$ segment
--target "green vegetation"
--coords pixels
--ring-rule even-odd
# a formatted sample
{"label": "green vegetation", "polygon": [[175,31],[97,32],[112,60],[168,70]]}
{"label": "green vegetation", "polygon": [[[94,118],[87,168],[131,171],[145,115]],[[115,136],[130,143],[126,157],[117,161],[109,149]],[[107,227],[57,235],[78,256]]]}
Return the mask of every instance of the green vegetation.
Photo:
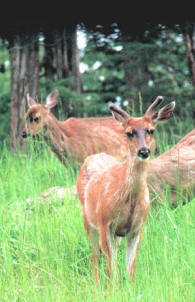
{"label": "green vegetation", "polygon": [[[162,207],[152,207],[143,231],[143,238],[139,249],[135,283],[130,283],[125,267],[125,240],[121,243],[119,250],[118,265],[116,269],[120,275],[120,280],[115,275],[112,281],[112,289],[108,288],[104,262],[102,261],[99,284],[95,285],[91,257],[91,247],[83,226],[80,202],[76,196],[67,196],[63,203],[55,199],[43,202],[36,199],[41,193],[51,187],[58,186],[70,187],[75,184],[79,169],[77,165],[70,161],[65,168],[42,142],[26,144],[23,149],[11,153],[8,147],[10,119],[11,81],[10,56],[7,42],[0,39],[0,151],[0,225],[1,229],[0,244],[0,302],[7,302],[77,302],[81,301],[122,302],[131,301],[140,302],[194,302],[194,238],[195,196],[191,195],[191,201],[182,207],[182,202],[173,210],[166,199]],[[86,32],[87,47],[80,53],[80,61],[85,68],[82,74],[83,93],[79,94],[72,89],[74,80],[73,75],[58,79],[55,67],[51,78],[47,76],[43,67],[44,45],[41,46],[40,75],[40,94],[42,104],[48,93],[57,88],[60,93],[59,101],[53,112],[61,120],[70,117],[85,117],[109,115],[107,103],[113,101],[134,115],[139,117],[151,102],[159,95],[165,96],[165,103],[176,101],[174,117],[166,124],[160,127],[156,134],[157,154],[161,153],[168,149],[194,128],[195,107],[194,96],[194,89],[181,32],[177,28],[157,27],[145,32],[142,38],[125,37],[115,24],[107,33],[101,26],[94,32]]]}
{"label": "green vegetation", "polygon": [[[140,37],[133,37],[130,35],[125,35],[119,29],[117,24],[113,24],[107,33],[104,27],[99,26],[93,31],[88,31],[81,27],[78,29],[85,34],[86,42],[86,47],[80,51],[80,61],[82,69],[82,94],[77,93],[73,88],[74,78],[71,73],[68,77],[57,78],[57,68],[55,64],[51,66],[52,77],[47,77],[44,62],[44,35],[39,33],[40,50],[39,54],[40,58],[40,101],[44,102],[48,94],[55,89],[58,89],[60,93],[58,105],[53,111],[58,118],[63,120],[69,117],[82,117],[103,116],[108,115],[107,103],[111,101],[134,113],[140,106],[140,98],[143,102],[143,108],[147,108],[152,101],[159,95],[163,96],[167,102],[176,101],[177,105],[175,111],[175,115],[184,120],[190,111],[190,118],[194,119],[195,106],[194,95],[194,86],[192,82],[191,72],[188,65],[186,49],[182,37],[182,32],[175,26],[170,28],[165,26],[156,25],[151,31],[147,31]],[[10,110],[12,95],[12,87],[11,80],[14,76],[11,73],[11,59],[8,49],[8,41],[0,39],[0,142],[9,135],[10,117]],[[28,86],[25,81],[24,90],[24,95],[28,90]],[[55,53],[54,49],[50,49]],[[21,103],[21,99],[17,102]]]}
{"label": "green vegetation", "polygon": [[[68,301],[72,302],[87,301],[120,301],[189,302],[194,301],[194,234],[195,197],[185,207],[179,206],[174,210],[165,205],[157,209],[152,207],[143,231],[143,238],[139,249],[135,283],[129,283],[129,279],[125,269],[125,240],[122,241],[119,251],[118,270],[120,274],[120,281],[117,277],[112,280],[113,286],[111,292],[107,286],[104,260],[102,262],[100,283],[97,287],[94,281],[90,243],[84,230],[80,204],[77,198],[73,195],[65,200],[63,205],[59,200],[51,200],[47,202],[37,202],[36,198],[42,192],[53,186],[65,186],[70,187],[75,184],[78,168],[71,163],[65,168],[45,146],[39,145],[35,151],[31,143],[27,154],[20,153],[13,155],[5,146],[1,152],[0,163],[1,167],[0,174],[0,224],[1,228],[0,245],[0,301],[4,302],[8,301],[51,302]],[[169,146],[166,144],[159,146],[162,151],[166,150]],[[32,198],[31,203],[26,207],[26,198]]]}

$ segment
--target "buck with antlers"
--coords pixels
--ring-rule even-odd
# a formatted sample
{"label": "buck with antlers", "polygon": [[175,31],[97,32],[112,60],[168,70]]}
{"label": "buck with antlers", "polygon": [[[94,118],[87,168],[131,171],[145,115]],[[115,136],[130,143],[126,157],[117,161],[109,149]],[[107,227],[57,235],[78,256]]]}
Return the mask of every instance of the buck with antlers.
{"label": "buck with antlers", "polygon": [[[26,128],[23,133],[23,137],[29,135],[33,136],[42,133],[44,139],[63,164],[66,164],[68,155],[77,160],[81,166],[86,157],[91,154],[102,152],[113,155],[120,160],[126,158],[127,152],[127,143],[124,135],[122,126],[111,117],[101,118],[70,118],[63,122],[58,121],[50,111],[57,103],[58,99],[58,91],[55,91],[48,95],[45,104],[37,104],[34,99],[27,95],[29,109],[26,115]],[[193,130],[167,152],[150,161],[149,174],[150,192],[163,197],[163,186],[166,185],[170,186],[170,192],[173,203],[176,204],[176,192],[178,187],[182,189],[184,193],[193,187],[194,171],[194,161],[195,135]]]}
{"label": "buck with antlers", "polygon": [[34,99],[27,94],[27,101],[29,108],[26,115],[26,126],[22,135],[25,139],[28,135],[34,136],[42,134],[45,141],[63,164],[66,164],[66,160],[68,156],[78,161],[79,164],[82,164],[84,160],[88,155],[98,153],[102,151],[115,156],[118,159],[125,158],[127,151],[127,144],[123,135],[119,135],[124,131],[120,125],[110,117],[100,118],[70,118],[64,122],[58,121],[50,111],[50,109],[56,105],[58,100],[58,91],[56,90],[47,96],[45,104],[37,104]]}
{"label": "buck with antlers", "polygon": [[115,253],[115,241],[117,237],[127,237],[126,261],[127,269],[130,275],[135,271],[137,251],[141,238],[142,227],[147,217],[150,205],[149,200],[149,193],[147,181],[148,175],[148,162],[155,141],[153,136],[156,125],[167,120],[172,116],[175,103],[173,102],[156,112],[156,107],[163,101],[162,97],[158,97],[150,106],[143,117],[138,118],[134,118],[130,116],[124,111],[111,104],[109,107],[112,112],[115,119],[122,124],[128,147],[127,159],[121,163],[111,156],[104,153],[89,156],[85,161],[79,173],[77,181],[77,190],[82,206],[82,213],[84,220],[84,224],[87,234],[91,241],[93,257],[95,276],[97,282],[97,270],[99,254],[99,241],[106,260],[107,274],[109,277],[111,273],[111,261],[113,253]]}

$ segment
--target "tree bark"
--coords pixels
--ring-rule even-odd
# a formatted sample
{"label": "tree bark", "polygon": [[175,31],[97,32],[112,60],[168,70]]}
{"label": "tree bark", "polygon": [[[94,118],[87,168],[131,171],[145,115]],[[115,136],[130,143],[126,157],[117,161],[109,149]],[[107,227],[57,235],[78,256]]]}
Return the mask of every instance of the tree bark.
{"label": "tree bark", "polygon": [[63,53],[63,34],[59,33],[61,32],[56,32],[55,35],[55,39],[56,61],[57,75],[57,79],[60,80],[64,78],[64,74]]}
{"label": "tree bark", "polygon": [[22,139],[21,135],[24,125],[25,103],[25,96],[27,92],[33,97],[35,98],[39,96],[39,49],[37,36],[32,35],[31,37],[22,34],[18,34],[11,44],[9,50],[10,55],[11,71],[11,102],[10,125],[10,143],[11,149],[15,149],[17,147],[22,145]]}
{"label": "tree bark", "polygon": [[68,34],[66,30],[64,29],[55,33],[55,40],[56,58],[57,78],[59,80],[67,78],[70,76],[71,76],[71,68],[70,70],[71,64],[70,59],[68,56],[68,50],[70,46],[67,44],[69,43],[68,38]]}
{"label": "tree bark", "polygon": [[40,86],[40,71],[39,52],[39,46],[38,37],[35,36],[31,38],[33,39],[31,43],[29,43],[29,66],[27,66],[28,70],[28,89],[29,93],[32,97],[36,99],[37,97],[39,100]]}
{"label": "tree bark", "polygon": [[194,87],[195,85],[195,24],[186,24],[182,29],[182,35],[184,44],[186,49],[186,53],[187,57],[189,70],[191,76],[191,80]]}
{"label": "tree bark", "polygon": [[68,47],[68,56],[70,69],[70,73],[74,78],[74,82],[72,88],[72,90],[80,94],[82,93],[82,80],[79,68],[79,65],[80,61],[78,48],[77,43],[77,31],[76,27],[69,28],[69,29],[67,33]]}
{"label": "tree bark", "polygon": [[[80,60],[79,55],[77,44],[77,30],[76,26],[72,26],[71,28],[65,29],[64,28],[53,33],[54,38],[55,52],[56,72],[57,80],[61,80],[65,79],[72,78],[72,82],[71,80],[70,83],[66,84],[69,89],[79,94],[83,93],[82,92],[82,81],[80,72],[79,67]],[[66,104],[62,104],[61,111],[64,118],[67,116],[68,108],[66,107],[67,103]],[[57,107],[55,107],[53,111],[57,113]]]}
{"label": "tree bark", "polygon": [[[44,32],[44,55],[42,63],[42,67],[44,68],[44,72],[43,76],[47,78],[45,79],[50,81],[48,82],[53,82],[54,80],[54,75],[56,71],[56,69],[54,66],[54,37],[53,33],[52,33],[48,31]],[[50,83],[47,83],[46,81],[46,93],[49,94],[50,92]]]}
{"label": "tree bark", "polygon": [[19,97],[18,77],[19,73],[20,65],[20,50],[19,37],[16,37],[13,44],[11,46],[10,51],[10,55],[11,75],[11,102],[10,123],[10,144],[13,149],[16,144],[16,139],[18,132],[18,125],[19,121],[18,110],[20,102]]}

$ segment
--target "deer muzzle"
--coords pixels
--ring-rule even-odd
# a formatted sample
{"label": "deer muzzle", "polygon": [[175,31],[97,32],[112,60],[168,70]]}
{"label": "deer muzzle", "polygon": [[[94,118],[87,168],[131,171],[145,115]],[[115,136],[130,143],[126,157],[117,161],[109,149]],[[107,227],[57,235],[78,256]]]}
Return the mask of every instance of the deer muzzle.
{"label": "deer muzzle", "polygon": [[143,147],[140,149],[139,150],[137,154],[139,158],[140,156],[141,159],[145,159],[149,158],[150,154],[150,150],[148,148],[144,147]]}
{"label": "deer muzzle", "polygon": [[27,134],[25,130],[22,132],[22,138],[27,138],[28,135]]}

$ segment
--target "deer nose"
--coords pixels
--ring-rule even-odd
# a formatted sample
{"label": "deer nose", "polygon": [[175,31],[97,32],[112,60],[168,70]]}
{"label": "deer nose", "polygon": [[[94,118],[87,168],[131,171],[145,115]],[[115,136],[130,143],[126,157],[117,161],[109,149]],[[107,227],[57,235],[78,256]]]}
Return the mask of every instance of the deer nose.
{"label": "deer nose", "polygon": [[142,148],[138,151],[138,157],[143,158],[141,159],[145,159],[149,157],[150,155],[150,150],[144,147]]}
{"label": "deer nose", "polygon": [[22,134],[22,138],[26,138],[27,136],[27,135],[26,131],[23,131]]}

